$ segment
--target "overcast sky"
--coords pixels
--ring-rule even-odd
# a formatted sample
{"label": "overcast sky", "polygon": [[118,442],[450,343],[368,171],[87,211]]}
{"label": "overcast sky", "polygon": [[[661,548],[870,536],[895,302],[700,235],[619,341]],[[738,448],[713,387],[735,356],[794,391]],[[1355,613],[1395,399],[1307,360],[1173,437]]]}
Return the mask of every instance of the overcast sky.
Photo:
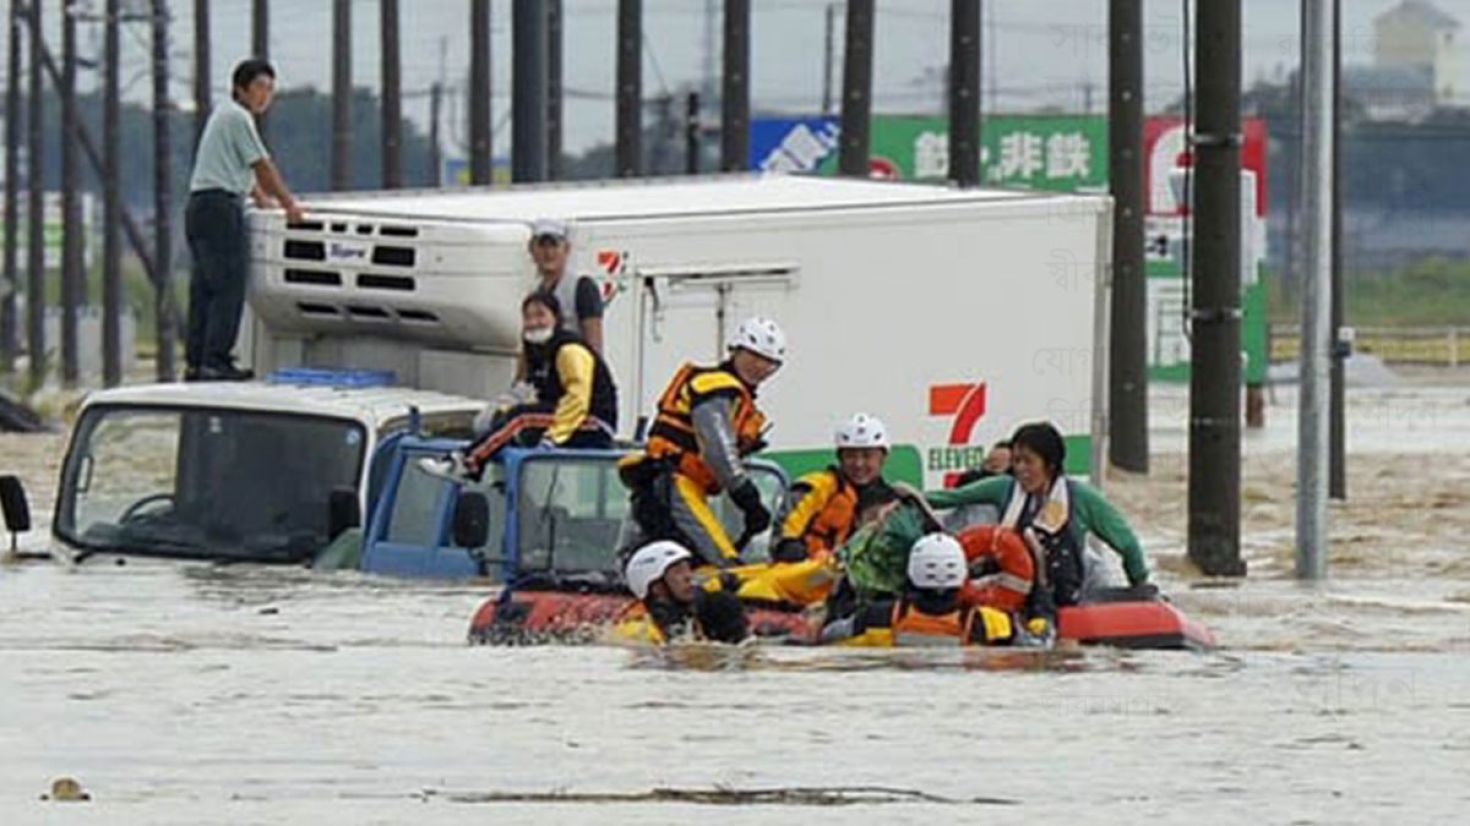
{"label": "overcast sky", "polygon": [[[1106,0],[986,0],[985,108],[1012,112],[1051,104],[1080,112],[1090,95],[1095,112],[1106,106]],[[752,47],[752,102],[757,109],[807,112],[819,110],[822,95],[825,12],[828,0],[753,0]],[[948,54],[948,0],[878,0],[875,58],[876,112],[939,112],[942,68]],[[567,12],[565,54],[565,144],[570,152],[612,139],[615,0],[563,0]],[[404,114],[424,123],[428,99],[421,93],[439,77],[460,88],[468,66],[468,0],[401,0]],[[705,78],[708,8],[721,5],[703,0],[645,0],[644,84],[646,97]],[[329,87],[331,0],[275,0],[271,8],[271,50],[284,86]],[[1299,5],[1289,0],[1244,0],[1246,81],[1280,75],[1296,64]],[[1148,105],[1158,108],[1182,91],[1183,0],[1146,0]],[[213,76],[218,95],[223,95],[230,67],[248,50],[250,0],[212,0]],[[354,0],[354,83],[378,87],[378,0]],[[182,105],[191,105],[193,0],[170,0],[175,78],[173,93]],[[494,116],[498,126],[509,108],[510,0],[493,0]],[[1344,0],[1347,62],[1368,62],[1372,53],[1372,19],[1398,0]],[[130,99],[148,96],[146,27],[136,24],[124,39],[124,75]],[[445,113],[449,141],[463,139],[463,103],[451,93]],[[101,27],[88,24],[81,28],[82,53],[100,53]],[[1436,0],[1439,9],[1470,22],[1470,0]],[[59,2],[46,2],[52,48],[59,48]],[[1461,95],[1470,87],[1470,61],[1461,60]],[[496,154],[507,151],[510,130],[498,129]],[[834,75],[840,80],[840,15]]]}

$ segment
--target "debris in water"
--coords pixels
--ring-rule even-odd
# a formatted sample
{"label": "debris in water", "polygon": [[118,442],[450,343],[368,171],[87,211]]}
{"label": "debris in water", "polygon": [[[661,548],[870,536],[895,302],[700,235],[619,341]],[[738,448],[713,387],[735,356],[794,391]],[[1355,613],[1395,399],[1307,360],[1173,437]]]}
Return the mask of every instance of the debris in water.
{"label": "debris in water", "polygon": [[719,787],[703,789],[657,788],[640,792],[573,792],[562,790],[543,792],[523,792],[501,791],[441,793],[425,789],[424,798],[439,796],[456,803],[573,803],[596,804],[623,803],[669,803],[728,806],[751,805],[831,806],[916,803],[951,805],[1018,805],[1018,800],[990,797],[953,798],[907,789],[878,786],[836,786],[832,787],[785,787],[750,789]]}
{"label": "debris in water", "polygon": [[62,776],[53,780],[49,794],[41,794],[41,800],[56,802],[85,802],[91,800],[91,795],[85,791],[79,782],[75,778]]}

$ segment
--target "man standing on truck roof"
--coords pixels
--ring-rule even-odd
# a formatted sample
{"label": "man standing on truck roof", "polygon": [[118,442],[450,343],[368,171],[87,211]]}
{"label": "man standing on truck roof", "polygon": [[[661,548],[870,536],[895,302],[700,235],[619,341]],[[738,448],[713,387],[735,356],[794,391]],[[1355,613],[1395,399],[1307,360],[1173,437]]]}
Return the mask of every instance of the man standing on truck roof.
{"label": "man standing on truck roof", "polygon": [[540,218],[533,223],[529,252],[537,268],[539,280],[536,290],[549,292],[555,295],[564,311],[563,328],[577,335],[596,352],[601,353],[603,349],[603,316],[604,308],[600,290],[595,281],[587,276],[571,276],[566,272],[570,248],[566,222],[550,218]]}
{"label": "man standing on truck roof", "polygon": [[[653,540],[673,540],[692,550],[704,564],[726,567],[738,562],[744,542],[770,528],[771,516],[743,460],[765,446],[766,417],[755,405],[756,388],[778,370],[786,356],[786,338],[775,322],[760,317],[744,320],[727,343],[729,357],[715,367],[682,364],[661,396],[645,452],[626,457],[620,465],[621,476],[632,493],[632,516],[639,535],[630,546]],[[732,541],[710,505],[709,497],[725,492],[744,515],[744,533],[740,541]]]}
{"label": "man standing on truck roof", "polygon": [[305,214],[276,169],[257,130],[255,118],[266,111],[274,96],[275,72],[269,61],[253,58],[240,62],[233,71],[231,99],[212,110],[197,148],[185,218],[186,234],[194,265],[191,277],[186,345],[186,381],[235,381],[253,378],[252,371],[236,367],[232,352],[241,322],[249,267],[248,237],[244,217],[244,199],[248,194],[261,209],[270,206],[273,199],[285,212],[288,225],[301,222]]}

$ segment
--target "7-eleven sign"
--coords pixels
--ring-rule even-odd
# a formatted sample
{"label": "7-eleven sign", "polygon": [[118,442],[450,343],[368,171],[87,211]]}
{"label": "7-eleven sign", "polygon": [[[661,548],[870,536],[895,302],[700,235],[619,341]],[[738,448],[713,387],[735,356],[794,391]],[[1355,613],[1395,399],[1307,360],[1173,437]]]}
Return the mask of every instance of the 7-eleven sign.
{"label": "7-eleven sign", "polygon": [[[970,447],[976,426],[985,414],[987,405],[987,385],[983,382],[969,384],[952,384],[932,385],[929,389],[929,415],[951,417],[948,444],[952,449],[947,454],[969,453],[965,450],[956,450]],[[955,482],[963,468],[968,467],[971,462],[963,461],[956,467],[948,458],[936,463],[931,456],[930,469],[940,469],[953,470],[945,474],[944,483],[947,487]]]}

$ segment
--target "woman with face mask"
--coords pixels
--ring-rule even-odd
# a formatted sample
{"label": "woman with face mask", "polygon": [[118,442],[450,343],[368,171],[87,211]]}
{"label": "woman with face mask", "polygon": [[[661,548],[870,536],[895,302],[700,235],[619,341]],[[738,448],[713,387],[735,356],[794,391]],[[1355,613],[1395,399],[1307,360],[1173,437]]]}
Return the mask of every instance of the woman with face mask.
{"label": "woman with face mask", "polygon": [[529,447],[604,449],[612,446],[616,428],[617,406],[616,390],[610,370],[600,356],[578,336],[562,327],[560,303],[553,293],[538,290],[527,297],[522,304],[525,379],[534,397],[495,409],[488,432],[467,450],[444,457],[421,459],[420,468],[433,475],[462,479],[478,479],[485,465],[506,446]]}

